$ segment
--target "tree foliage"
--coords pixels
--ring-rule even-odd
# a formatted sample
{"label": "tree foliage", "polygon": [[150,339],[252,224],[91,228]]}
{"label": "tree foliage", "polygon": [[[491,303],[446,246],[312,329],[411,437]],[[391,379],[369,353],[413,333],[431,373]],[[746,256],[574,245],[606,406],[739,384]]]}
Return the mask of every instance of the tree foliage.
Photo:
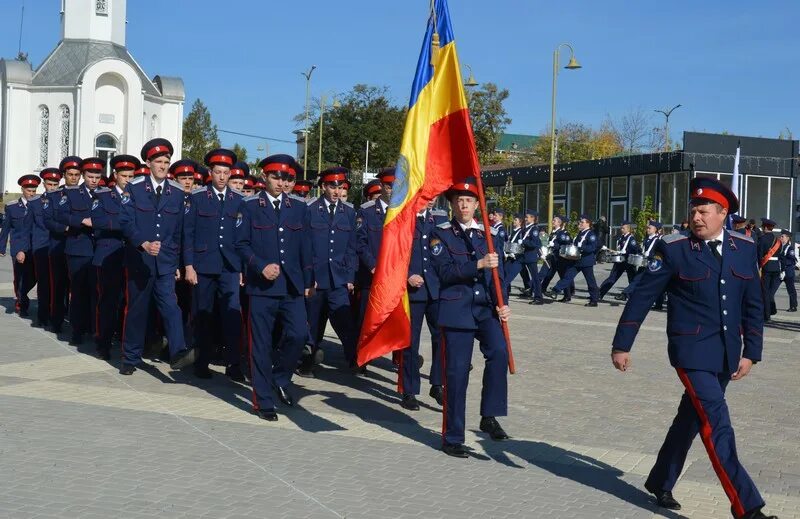
{"label": "tree foliage", "polygon": [[242,146],[238,143],[234,143],[233,147],[230,149],[237,155],[237,160],[247,163],[248,161],[248,153],[246,148]]}
{"label": "tree foliage", "polygon": [[478,91],[468,92],[468,103],[476,147],[481,164],[489,164],[495,158],[496,152],[501,136],[505,129],[512,121],[508,116],[503,104],[509,96],[509,91],[505,89],[499,89],[495,83],[483,83]]}
{"label": "tree foliage", "polygon": [[659,214],[654,210],[652,197],[646,195],[642,208],[633,207],[631,211],[632,221],[636,227],[632,231],[639,244],[643,242],[647,234],[647,225],[650,220],[659,220]]}
{"label": "tree foliage", "polygon": [[491,199],[495,202],[494,206],[502,208],[505,214],[504,221],[505,226],[510,229],[513,219],[513,215],[521,210],[521,206],[524,194],[524,190],[513,190],[513,181],[509,175],[506,182],[505,187],[498,189],[491,187],[486,188],[486,198]]}
{"label": "tree foliage", "polygon": [[[556,141],[556,157],[558,163],[603,158],[619,154],[623,149],[621,140],[612,123],[608,119],[596,131],[586,124],[571,122],[562,124],[557,130]],[[536,158],[538,163],[549,163],[551,139],[549,129],[540,135],[540,137],[535,143],[531,151],[532,156]]]}
{"label": "tree foliage", "polygon": [[182,158],[190,159],[202,164],[205,155],[209,150],[220,147],[217,126],[213,124],[210,112],[199,98],[194,103],[190,112],[183,121],[183,139]]}

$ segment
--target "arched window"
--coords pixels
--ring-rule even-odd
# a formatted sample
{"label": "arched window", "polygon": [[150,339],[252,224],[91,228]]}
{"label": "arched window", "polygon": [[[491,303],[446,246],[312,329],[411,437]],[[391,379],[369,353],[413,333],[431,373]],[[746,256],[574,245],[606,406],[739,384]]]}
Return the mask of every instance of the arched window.
{"label": "arched window", "polygon": [[159,133],[158,124],[158,116],[154,114],[151,119],[150,124],[150,138],[152,139],[157,137]]}
{"label": "arched window", "polygon": [[43,168],[47,166],[48,162],[49,140],[49,110],[47,106],[41,105],[39,108],[39,167]]}
{"label": "arched window", "polygon": [[106,175],[110,174],[110,168],[109,164],[111,159],[115,156],[117,151],[118,141],[113,135],[107,134],[101,134],[96,137],[95,144],[95,155],[99,158],[103,160],[106,165]]}
{"label": "arched window", "polygon": [[70,143],[70,111],[69,107],[65,105],[61,105],[60,109],[61,121],[60,150],[60,156],[63,158],[69,155]]}

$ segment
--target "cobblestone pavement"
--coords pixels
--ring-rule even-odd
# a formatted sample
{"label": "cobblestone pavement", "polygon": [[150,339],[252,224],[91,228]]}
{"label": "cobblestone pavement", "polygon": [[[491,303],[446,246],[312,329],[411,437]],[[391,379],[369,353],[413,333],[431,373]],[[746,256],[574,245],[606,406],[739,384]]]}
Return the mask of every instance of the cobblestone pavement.
{"label": "cobblestone pavement", "polygon": [[[635,346],[633,370],[623,375],[612,370],[609,347],[621,306],[607,302],[594,309],[584,307],[581,290],[571,304],[551,303],[535,308],[515,298],[510,326],[518,372],[510,378],[509,417],[500,420],[514,439],[496,444],[477,431],[482,361],[476,354],[469,393],[467,443],[473,454],[469,460],[452,459],[439,452],[441,416],[424,379],[420,412],[404,412],[394,391],[395,376],[388,358],[376,363],[365,378],[354,378],[342,371],[340,349],[329,329],[325,361],[317,379],[297,379],[298,406],[280,411],[278,423],[264,423],[249,412],[250,387],[230,382],[221,372],[207,382],[154,361],[128,378],[118,375],[118,353],[109,364],[92,357],[92,344],[75,349],[9,312],[13,307],[9,259],[0,259],[0,331],[0,517],[17,519],[38,517],[345,518],[507,518],[729,518],[729,505],[698,439],[674,495],[685,505],[680,514],[659,512],[641,486],[677,407],[681,386],[665,355],[664,312],[650,314]],[[784,518],[800,518],[800,404],[798,335],[800,316],[782,311],[766,333],[764,359],[744,381],[731,384],[728,394],[741,458],[764,495],[770,511]],[[424,339],[422,349],[428,365],[430,342]],[[609,269],[598,265],[597,275],[602,281]],[[782,288],[778,308],[788,308]]]}

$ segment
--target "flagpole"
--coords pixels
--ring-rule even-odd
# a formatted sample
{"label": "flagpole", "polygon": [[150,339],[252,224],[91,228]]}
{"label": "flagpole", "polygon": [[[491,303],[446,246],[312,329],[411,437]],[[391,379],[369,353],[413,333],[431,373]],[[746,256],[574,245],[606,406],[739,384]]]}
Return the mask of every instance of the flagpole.
{"label": "flagpole", "polygon": [[[478,168],[476,175],[476,183],[478,191],[479,201],[481,214],[485,231],[486,239],[489,253],[495,253],[494,241],[491,237],[491,227],[489,221],[480,169]],[[511,374],[515,374],[515,365],[510,338],[510,335],[507,321],[500,319],[500,321],[507,346],[508,360],[508,367]],[[503,306],[504,301],[497,267],[492,267],[492,277],[498,306]]]}

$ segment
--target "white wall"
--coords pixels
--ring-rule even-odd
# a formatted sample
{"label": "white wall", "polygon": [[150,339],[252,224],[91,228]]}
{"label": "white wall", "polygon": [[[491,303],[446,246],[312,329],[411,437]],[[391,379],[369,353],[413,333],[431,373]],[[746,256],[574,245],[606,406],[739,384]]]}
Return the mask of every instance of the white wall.
{"label": "white wall", "polygon": [[[8,106],[6,110],[8,134],[4,137],[6,141],[6,155],[4,163],[4,172],[3,191],[18,192],[19,188],[17,183],[18,178],[24,174],[33,173],[33,164],[30,159],[31,147],[35,144],[31,141],[30,108],[31,98],[30,93],[26,90],[13,87],[7,91],[8,99]],[[36,145],[38,151],[38,139]]]}
{"label": "white wall", "polygon": [[108,0],[108,15],[97,15],[95,0],[65,0],[65,10],[62,16],[62,39],[88,39],[112,42],[121,46],[125,45],[126,0]]}

